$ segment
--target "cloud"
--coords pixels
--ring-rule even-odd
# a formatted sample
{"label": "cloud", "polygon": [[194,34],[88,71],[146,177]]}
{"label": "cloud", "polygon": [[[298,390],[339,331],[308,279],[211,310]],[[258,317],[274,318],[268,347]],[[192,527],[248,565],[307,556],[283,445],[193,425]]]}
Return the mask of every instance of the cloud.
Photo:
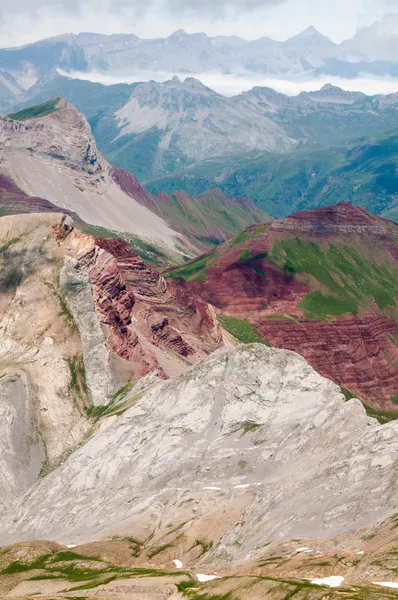
{"label": "cloud", "polygon": [[[324,85],[329,83],[347,91],[358,91],[369,95],[397,93],[397,79],[386,77],[377,78],[364,74],[356,79],[347,79],[339,77],[306,78],[288,79],[255,77],[251,74],[247,76],[240,76],[228,75],[218,72],[189,74],[200,80],[207,86],[220,94],[227,96],[233,96],[249,90],[256,86],[263,87],[268,87],[289,96],[294,96],[305,91],[315,91],[321,89]],[[137,72],[133,75],[119,74],[106,74],[97,72],[85,73],[78,72],[68,73],[59,71],[61,75],[101,83],[105,85],[111,85],[119,83],[132,83],[152,80],[162,82],[170,79],[177,73],[182,80],[188,75],[183,73],[151,72],[145,71]]]}
{"label": "cloud", "polygon": [[276,6],[282,4],[288,0],[147,0],[143,2],[139,0],[87,0],[83,2],[79,0],[17,0],[0,0],[0,12],[2,20],[19,15],[28,16],[33,19],[39,19],[44,12],[61,13],[68,15],[74,15],[92,12],[92,14],[101,13],[116,14],[121,13],[133,16],[142,15],[154,8],[170,15],[189,13],[200,15],[205,13],[214,17],[222,17],[228,12],[252,11]]}

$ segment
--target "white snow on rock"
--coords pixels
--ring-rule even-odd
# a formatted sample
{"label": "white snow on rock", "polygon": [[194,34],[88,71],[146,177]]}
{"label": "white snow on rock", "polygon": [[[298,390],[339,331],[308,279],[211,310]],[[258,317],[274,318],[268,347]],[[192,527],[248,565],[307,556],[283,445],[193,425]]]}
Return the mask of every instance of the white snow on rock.
{"label": "white snow on rock", "polygon": [[182,569],[183,565],[183,564],[180,560],[176,559],[172,561],[177,569]]}
{"label": "white snow on rock", "polygon": [[218,576],[212,575],[200,574],[196,574],[196,576],[199,582],[206,582],[219,578]]}
{"label": "white snow on rock", "polygon": [[307,547],[301,547],[296,550],[296,553],[306,553],[311,552],[311,549]]}
{"label": "white snow on rock", "polygon": [[383,587],[394,588],[398,589],[398,582],[373,582],[374,585],[382,586]]}
{"label": "white snow on rock", "polygon": [[331,587],[340,587],[341,585],[344,581],[344,577],[340,576],[331,576],[329,577],[321,578],[317,578],[311,579],[311,583],[317,585],[325,585]]}

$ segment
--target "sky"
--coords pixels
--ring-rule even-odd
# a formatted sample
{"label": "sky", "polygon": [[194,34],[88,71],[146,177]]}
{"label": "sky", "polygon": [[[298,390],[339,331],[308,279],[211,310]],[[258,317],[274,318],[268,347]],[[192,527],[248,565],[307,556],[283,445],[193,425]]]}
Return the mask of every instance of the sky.
{"label": "sky", "polygon": [[141,37],[164,37],[181,28],[190,33],[203,31],[210,35],[236,35],[248,39],[254,39],[264,36],[279,40],[286,39],[313,25],[336,42],[352,37],[357,29],[372,22],[386,14],[398,10],[398,0],[83,0],[0,0],[0,47],[13,47],[68,32],[93,31],[101,33],[134,33]]}

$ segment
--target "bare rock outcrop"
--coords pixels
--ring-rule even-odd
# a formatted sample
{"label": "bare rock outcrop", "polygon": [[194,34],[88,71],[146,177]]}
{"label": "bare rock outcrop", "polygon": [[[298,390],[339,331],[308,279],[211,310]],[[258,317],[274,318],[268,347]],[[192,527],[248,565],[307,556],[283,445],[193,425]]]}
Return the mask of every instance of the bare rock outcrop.
{"label": "bare rock outcrop", "polygon": [[17,120],[4,116],[0,116],[0,175],[11,179],[19,189],[42,205],[47,202],[48,207],[54,204],[66,212],[77,213],[84,222],[115,230],[126,231],[148,239],[172,252],[179,252],[179,248],[185,244],[185,238],[172,230],[163,219],[144,206],[130,194],[126,193],[114,176],[114,169],[98,150],[88,122],[83,115],[63,99],[59,99],[53,111],[45,116],[23,120]]}
{"label": "bare rock outcrop", "polygon": [[268,542],[295,538],[308,539],[323,538],[374,523],[392,514],[397,501],[397,479],[398,425],[393,423],[383,426],[368,418],[359,400],[346,401],[336,385],[318,375],[303,358],[292,352],[254,345],[221,350],[173,380],[159,383],[143,393],[123,415],[110,418],[88,442],[72,454],[63,465],[42,479],[13,509],[13,520],[5,518],[0,543],[26,539],[49,538],[58,542],[73,543],[117,535],[151,540],[151,544],[161,546],[166,535],[178,556],[188,552],[195,540],[207,540],[209,544],[204,561],[208,564],[231,564],[262,554]]}

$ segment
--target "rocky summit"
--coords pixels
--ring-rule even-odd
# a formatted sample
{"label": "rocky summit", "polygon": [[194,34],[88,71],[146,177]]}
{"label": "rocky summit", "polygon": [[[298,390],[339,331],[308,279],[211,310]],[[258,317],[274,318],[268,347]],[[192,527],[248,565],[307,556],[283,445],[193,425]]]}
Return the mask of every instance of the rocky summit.
{"label": "rocky summit", "polygon": [[[360,593],[365,582],[387,576],[388,568],[372,567],[370,539],[374,539],[373,559],[393,553],[394,508],[396,504],[397,423],[382,426],[368,416],[358,399],[347,402],[336,385],[320,376],[297,354],[250,344],[236,349],[223,349],[169,382],[150,381],[130,394],[128,407],[102,414],[83,441],[50,472],[35,473],[25,458],[24,466],[30,477],[4,509],[0,543],[8,545],[1,556],[2,572],[1,589],[12,595],[29,594],[50,595],[80,589],[101,595],[138,594],[131,597],[160,599],[190,588],[194,597],[219,598],[218,590],[236,591],[236,598],[246,598],[255,582],[259,598],[270,586],[278,599],[277,589],[309,587],[310,598],[324,597],[328,585],[341,585],[345,578]],[[26,419],[2,420],[3,473],[13,472],[17,443],[32,444],[29,429],[35,404],[33,396],[21,396],[21,413]],[[23,380],[16,374],[2,379],[2,390],[11,390],[23,392]],[[372,583],[372,594],[365,597],[384,597]],[[49,542],[22,542],[46,538]],[[40,453],[36,453],[36,464],[40,466]],[[55,423],[53,434],[60,432]]]}

